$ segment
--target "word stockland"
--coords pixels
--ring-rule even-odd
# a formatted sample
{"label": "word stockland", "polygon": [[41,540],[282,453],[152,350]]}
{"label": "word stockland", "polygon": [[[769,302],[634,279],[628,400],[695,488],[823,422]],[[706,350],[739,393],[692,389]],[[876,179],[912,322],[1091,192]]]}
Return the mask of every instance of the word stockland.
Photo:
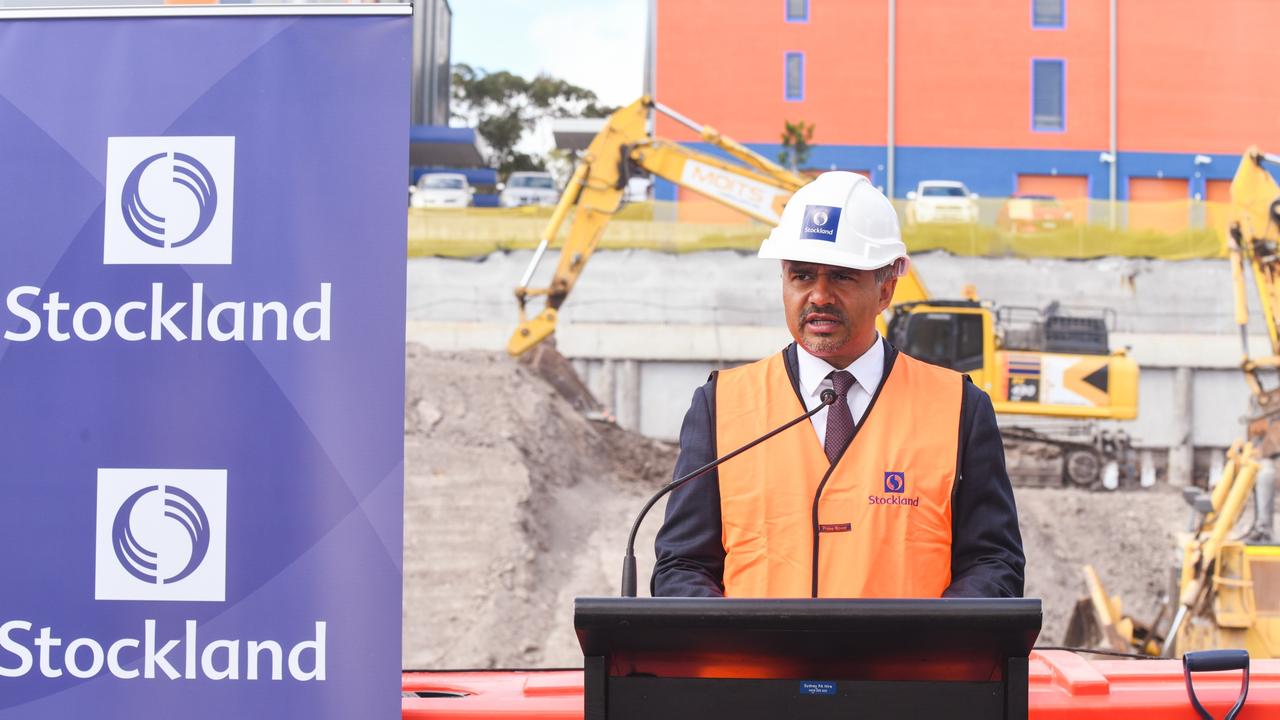
{"label": "word stockland", "polygon": [[164,285],[157,282],[151,284],[150,302],[139,300],[127,302],[115,308],[94,300],[74,306],[57,291],[48,293],[41,303],[42,289],[35,286],[19,286],[9,292],[6,301],[8,312],[24,324],[4,332],[4,340],[19,342],[34,340],[44,334],[54,341],[63,342],[74,338],[88,342],[95,342],[112,335],[128,342],[174,340],[202,341],[206,337],[217,342],[273,339],[280,342],[290,340],[290,328],[298,341],[330,341],[331,283],[320,283],[319,300],[304,303],[292,311],[280,301],[253,302],[233,301],[216,303],[205,313],[204,283],[193,283],[189,295],[166,305]]}
{"label": "word stockland", "polygon": [[[159,643],[155,620],[146,619],[143,638],[122,638],[108,644],[89,638],[79,638],[66,641],[52,635],[51,627],[43,627],[35,634],[31,621],[13,620],[0,625],[0,677],[21,678],[34,671],[38,659],[39,673],[48,678],[62,677],[64,672],[76,678],[86,679],[101,675],[104,669],[112,676],[122,679],[146,678],[233,680],[283,680],[285,663],[291,678],[298,681],[326,681],[326,622],[315,621],[315,639],[300,641],[286,652],[281,643],[269,640],[244,642],[227,639],[215,640],[200,648],[197,637],[197,622],[189,619],[185,624],[185,638]],[[126,667],[119,657],[125,649],[141,652],[141,657]],[[34,652],[27,643],[39,650]]]}

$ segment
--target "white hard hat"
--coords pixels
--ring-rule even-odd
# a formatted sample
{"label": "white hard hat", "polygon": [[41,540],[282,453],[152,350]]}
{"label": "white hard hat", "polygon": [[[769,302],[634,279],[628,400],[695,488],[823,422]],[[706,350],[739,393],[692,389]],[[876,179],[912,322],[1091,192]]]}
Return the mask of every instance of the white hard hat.
{"label": "white hard hat", "polygon": [[872,270],[894,264],[898,275],[905,274],[908,262],[906,248],[901,238],[897,215],[890,201],[862,175],[844,171],[825,172],[794,193],[785,205],[780,222],[761,246],[758,254],[760,258],[809,262],[865,270]]}

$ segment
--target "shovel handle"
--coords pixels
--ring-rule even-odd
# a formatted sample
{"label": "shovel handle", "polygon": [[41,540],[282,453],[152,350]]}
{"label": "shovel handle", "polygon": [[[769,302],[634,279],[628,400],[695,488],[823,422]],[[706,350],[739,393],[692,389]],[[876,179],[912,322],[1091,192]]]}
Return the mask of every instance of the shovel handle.
{"label": "shovel handle", "polygon": [[1189,699],[1202,720],[1215,720],[1199,702],[1193,687],[1192,672],[1209,672],[1239,670],[1243,671],[1240,692],[1234,705],[1228,713],[1224,716],[1224,720],[1234,720],[1243,706],[1247,696],[1249,685],[1249,656],[1247,651],[1238,649],[1224,649],[1189,652],[1183,655],[1184,676]]}

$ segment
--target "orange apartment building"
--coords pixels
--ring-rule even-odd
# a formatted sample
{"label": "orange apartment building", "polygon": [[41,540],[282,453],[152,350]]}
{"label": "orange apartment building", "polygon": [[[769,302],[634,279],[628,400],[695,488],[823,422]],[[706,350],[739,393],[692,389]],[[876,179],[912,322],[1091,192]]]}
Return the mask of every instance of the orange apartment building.
{"label": "orange apartment building", "polygon": [[[1066,200],[1223,200],[1242,151],[1251,144],[1280,149],[1280,94],[1273,81],[1280,64],[1280,47],[1266,30],[1280,27],[1280,2],[1267,0],[677,0],[653,0],[652,89],[658,100],[772,157],[777,157],[784,121],[806,121],[816,127],[808,168],[862,171],[887,194],[901,199],[923,179],[958,179],[985,198],[1044,192]],[[658,134],[685,142],[697,139],[668,118],[658,117]],[[661,181],[656,190],[658,199],[679,200],[685,191]]]}

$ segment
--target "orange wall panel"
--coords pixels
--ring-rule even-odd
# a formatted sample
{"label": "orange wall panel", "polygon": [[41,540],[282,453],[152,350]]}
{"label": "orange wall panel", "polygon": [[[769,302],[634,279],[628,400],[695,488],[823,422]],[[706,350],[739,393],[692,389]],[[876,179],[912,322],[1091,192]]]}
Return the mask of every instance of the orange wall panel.
{"label": "orange wall panel", "polygon": [[1231,180],[1207,180],[1204,200],[1208,202],[1225,203],[1230,203],[1230,188]]}
{"label": "orange wall panel", "polygon": [[1129,201],[1134,202],[1186,201],[1189,197],[1187,179],[1135,177],[1129,179]]}
{"label": "orange wall panel", "polygon": [[1017,179],[1016,193],[1021,195],[1032,194],[1048,195],[1057,198],[1070,213],[1073,218],[1086,218],[1088,214],[1088,176],[1020,174]]}
{"label": "orange wall panel", "polygon": [[1210,228],[1219,229],[1224,239],[1228,237],[1227,230],[1230,219],[1230,180],[1206,180],[1205,193],[1206,226]]}
{"label": "orange wall panel", "polygon": [[[1122,150],[1199,153],[1241,153],[1249,144],[1280,147],[1280,92],[1276,91],[1275,78],[1280,58],[1272,29],[1280,27],[1280,3],[1269,0],[1125,0],[1118,5],[1118,88],[1119,106],[1118,141]],[[1080,4],[1079,0],[1068,0],[1072,9]]]}
{"label": "orange wall panel", "polygon": [[1189,187],[1187,179],[1131,177],[1129,181],[1128,228],[1138,230],[1155,230],[1165,232],[1175,232],[1186,229],[1189,224]]}
{"label": "orange wall panel", "polygon": [[[1107,146],[1108,113],[1107,80],[1108,17],[1106,0],[1068,0],[1066,29],[1034,29],[1031,24],[1031,3],[1009,0],[970,0],[962,3],[939,0],[900,0],[898,4],[898,142],[903,145],[951,147],[1002,147],[1058,149],[1090,149]],[[1065,59],[1065,99],[1066,129],[1062,132],[1036,132],[1031,129],[1031,59]]]}
{"label": "orange wall panel", "polygon": [[1037,194],[1048,195],[1064,200],[1088,197],[1088,178],[1084,176],[1058,175],[1041,175],[1023,174],[1018,176],[1016,194]]}
{"label": "orange wall panel", "polygon": [[[883,2],[837,2],[830,0],[810,0],[808,23],[786,23],[783,0],[659,0],[657,7],[657,39],[656,99],[698,122],[712,125],[727,135],[741,141],[779,143],[784,121],[804,121],[815,125],[814,144],[876,145],[885,143],[887,4]],[[805,53],[804,99],[795,103],[784,99],[784,53],[796,51]],[[658,134],[677,140],[695,140],[694,133],[659,115]]]}

